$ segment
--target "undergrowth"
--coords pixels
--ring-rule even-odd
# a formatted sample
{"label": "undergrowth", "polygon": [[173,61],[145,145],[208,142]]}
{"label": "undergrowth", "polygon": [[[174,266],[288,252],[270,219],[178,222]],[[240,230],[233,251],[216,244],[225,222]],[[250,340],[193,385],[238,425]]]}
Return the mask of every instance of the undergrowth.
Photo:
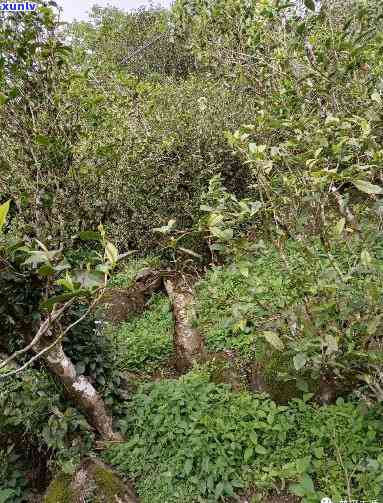
{"label": "undergrowth", "polygon": [[143,314],[134,317],[130,320],[112,329],[112,335],[114,339],[116,347],[116,364],[118,369],[122,371],[127,370],[147,373],[154,371],[165,364],[172,352],[172,336],[173,322],[168,299],[163,295],[158,294],[153,296],[148,307]]}
{"label": "undergrowth", "polygon": [[369,410],[355,403],[339,400],[336,405],[318,407],[301,400],[292,401],[288,406],[278,406],[264,394],[233,393],[228,386],[211,383],[205,371],[196,370],[177,380],[169,380],[143,385],[130,403],[128,416],[122,421],[123,430],[131,440],[126,443],[111,447],[106,454],[107,459],[124,473],[137,478],[137,487],[142,503],[216,501],[244,491],[256,482],[257,489],[265,494],[273,488],[287,487],[291,493],[302,496],[304,502],[313,503],[325,496],[338,500],[352,493],[353,498],[373,499],[381,495],[383,479],[383,457],[381,453],[383,429],[380,419],[381,405]]}

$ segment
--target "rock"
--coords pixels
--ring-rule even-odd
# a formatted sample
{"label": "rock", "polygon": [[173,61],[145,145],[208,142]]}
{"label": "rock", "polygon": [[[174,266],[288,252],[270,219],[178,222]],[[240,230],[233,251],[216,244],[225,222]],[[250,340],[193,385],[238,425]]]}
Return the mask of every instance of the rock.
{"label": "rock", "polygon": [[95,503],[140,503],[131,486],[126,483],[108,467],[103,463],[97,459],[89,458],[82,462],[73,475],[61,473],[53,480],[47,490],[42,503],[81,503],[85,501],[91,501]]}

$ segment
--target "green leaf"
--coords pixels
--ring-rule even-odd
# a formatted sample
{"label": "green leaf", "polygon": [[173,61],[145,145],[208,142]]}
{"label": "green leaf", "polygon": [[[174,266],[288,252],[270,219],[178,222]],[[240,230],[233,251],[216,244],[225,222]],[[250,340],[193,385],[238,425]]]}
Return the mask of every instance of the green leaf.
{"label": "green leaf", "polygon": [[36,143],[40,144],[41,145],[48,145],[50,142],[50,138],[44,135],[38,134],[35,138]]}
{"label": "green leaf", "polygon": [[305,457],[296,460],[296,467],[299,473],[304,473],[309,469],[311,461],[310,457]]}
{"label": "green leaf", "polygon": [[220,498],[222,496],[224,489],[224,484],[220,482],[221,483],[218,483],[215,489],[215,495],[216,499]]}
{"label": "green leaf", "polygon": [[38,274],[43,277],[46,277],[54,275],[56,271],[55,270],[49,263],[42,265],[38,270]]}
{"label": "green leaf", "polygon": [[311,478],[308,474],[305,474],[301,482],[301,485],[305,488],[306,492],[310,494],[315,492],[315,490],[313,482]]}
{"label": "green leaf", "polygon": [[307,361],[307,357],[306,354],[303,353],[299,353],[295,355],[293,359],[294,368],[298,371],[302,369],[305,365]]}
{"label": "green leaf", "polygon": [[185,463],[184,466],[184,472],[187,476],[188,475],[191,473],[193,467],[193,463],[192,459],[188,458]]}
{"label": "green leaf", "polygon": [[246,464],[253,455],[253,448],[251,447],[249,447],[245,449],[244,454],[244,460]]}
{"label": "green leaf", "polygon": [[334,228],[334,232],[335,236],[339,237],[343,233],[345,226],[346,220],[343,216],[337,223]]}
{"label": "green leaf", "polygon": [[254,450],[257,454],[264,455],[268,453],[266,452],[268,452],[266,448],[261,445],[257,445],[254,449]]}
{"label": "green leaf", "polygon": [[314,0],[304,0],[304,3],[306,7],[310,10],[315,12],[315,4]]}
{"label": "green leaf", "polygon": [[7,95],[3,94],[5,93],[0,93],[0,106],[4,105],[7,101],[8,99]]}
{"label": "green leaf", "polygon": [[0,232],[1,232],[4,225],[5,225],[7,216],[9,211],[10,205],[10,200],[8,200],[0,206]]}
{"label": "green leaf", "polygon": [[15,495],[16,497],[16,492],[12,489],[0,489],[0,503],[11,503],[11,499],[9,498],[13,498]]}
{"label": "green leaf", "polygon": [[275,332],[267,331],[266,331],[261,334],[275,349],[281,351],[284,349],[284,345],[282,341],[279,337]]}
{"label": "green leaf", "polygon": [[230,229],[222,229],[218,227],[210,227],[210,231],[212,235],[221,239],[225,241],[229,241],[229,240],[233,239],[233,230],[229,228]]}
{"label": "green leaf", "polygon": [[383,189],[380,187],[376,185],[374,185],[369,182],[362,180],[355,180],[352,182],[357,189],[365,193],[370,194],[381,194],[383,193]]}
{"label": "green leaf", "polygon": [[83,231],[79,233],[79,238],[82,240],[95,240],[99,241],[102,239],[101,234],[100,232],[94,231]]}
{"label": "green leaf", "polygon": [[40,304],[40,308],[44,309],[51,310],[55,304],[60,303],[67,302],[65,301],[72,299],[70,298],[83,297],[89,297],[89,291],[87,290],[76,290],[75,292],[62,294],[50,298],[46,301]]}
{"label": "green leaf", "polygon": [[296,495],[301,497],[309,495],[313,495],[315,492],[314,486],[312,480],[309,475],[305,474],[303,477],[302,481],[298,484],[291,485],[290,488],[291,492]]}

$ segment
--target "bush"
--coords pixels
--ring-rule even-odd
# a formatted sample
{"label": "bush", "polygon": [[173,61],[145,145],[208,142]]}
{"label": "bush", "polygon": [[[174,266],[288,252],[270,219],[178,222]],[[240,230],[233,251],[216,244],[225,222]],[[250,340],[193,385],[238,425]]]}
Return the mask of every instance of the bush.
{"label": "bush", "polygon": [[264,377],[272,383],[294,380],[302,390],[324,378],[332,380],[335,387],[353,389],[375,365],[381,364],[383,358],[380,343],[382,337],[381,330],[381,249],[379,232],[369,227],[365,231],[365,241],[358,238],[342,243],[337,240],[329,251],[317,240],[303,242],[287,240],[282,248],[267,244],[257,252],[258,256],[247,256],[244,269],[244,258],[228,266],[217,268],[208,274],[197,286],[197,314],[198,324],[208,348],[214,350],[233,349],[242,360],[254,360],[260,364]]}
{"label": "bush", "polygon": [[28,370],[21,375],[5,382],[0,393],[0,441],[7,449],[11,443],[16,446],[16,454],[21,444],[24,452],[32,453],[25,459],[29,459],[39,453],[39,462],[51,460],[51,469],[58,465],[70,470],[91,447],[93,440],[93,435],[85,418],[64,399],[54,380],[42,371]]}
{"label": "bush", "polygon": [[14,445],[10,445],[5,449],[0,449],[0,501],[5,503],[7,502],[20,503],[25,501],[27,490],[26,486],[27,486],[25,467],[20,455],[15,453]]}

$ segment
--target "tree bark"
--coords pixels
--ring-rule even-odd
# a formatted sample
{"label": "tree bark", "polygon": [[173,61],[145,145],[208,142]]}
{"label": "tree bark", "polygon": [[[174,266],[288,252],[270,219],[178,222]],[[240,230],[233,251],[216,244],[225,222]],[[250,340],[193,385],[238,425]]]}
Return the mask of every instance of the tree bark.
{"label": "tree bark", "polygon": [[194,305],[194,301],[191,288],[182,280],[165,279],[164,284],[172,306],[173,315],[175,323],[174,337],[173,342],[176,355],[176,366],[179,371],[183,372],[191,367],[195,361],[202,359],[205,355],[204,342],[198,330],[192,326],[196,317]]}
{"label": "tree bark", "polygon": [[[50,369],[60,380],[69,396],[84,413],[90,423],[98,432],[104,440],[122,440],[122,436],[114,431],[112,425],[112,416],[108,414],[102,398],[84,375],[77,375],[75,367],[71,361],[64,352],[60,341],[49,351],[42,356],[42,358]],[[48,346],[52,341],[44,337],[33,346],[33,350],[38,353]]]}

